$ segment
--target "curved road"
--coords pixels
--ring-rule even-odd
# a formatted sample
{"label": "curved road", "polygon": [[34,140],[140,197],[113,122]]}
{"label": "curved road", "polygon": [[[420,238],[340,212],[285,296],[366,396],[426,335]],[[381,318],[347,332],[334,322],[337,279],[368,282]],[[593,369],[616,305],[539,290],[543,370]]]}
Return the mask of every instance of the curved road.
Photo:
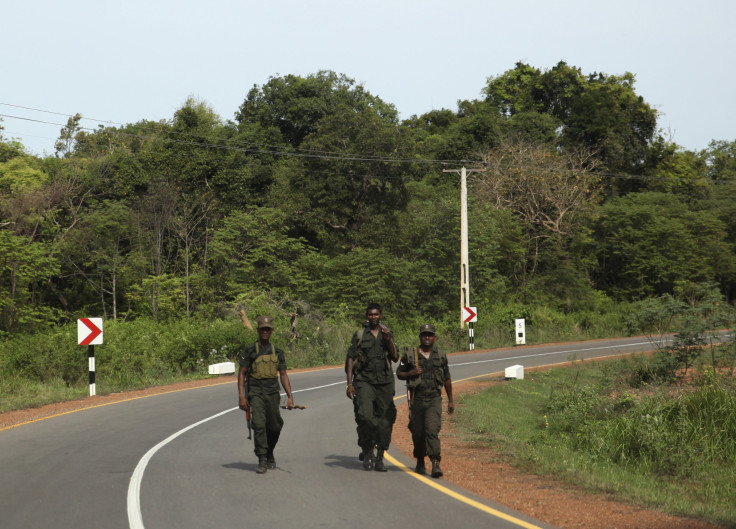
{"label": "curved road", "polygon": [[[414,462],[395,449],[388,452],[386,473],[364,472],[360,466],[351,404],[345,394],[343,366],[289,374],[297,403],[307,405],[307,410],[283,410],[285,425],[276,453],[278,469],[258,476],[251,441],[247,440],[244,413],[237,409],[236,388],[231,382],[132,400],[70,413],[0,431],[0,528],[153,529],[312,527],[340,528],[419,522],[424,529],[455,527],[519,528],[549,528],[545,524],[472,495],[444,481],[416,476],[410,469]],[[526,368],[652,349],[651,344],[642,337],[522,347],[448,355],[454,381],[503,372],[506,367],[519,364]],[[397,382],[397,393],[402,393],[403,383]]]}

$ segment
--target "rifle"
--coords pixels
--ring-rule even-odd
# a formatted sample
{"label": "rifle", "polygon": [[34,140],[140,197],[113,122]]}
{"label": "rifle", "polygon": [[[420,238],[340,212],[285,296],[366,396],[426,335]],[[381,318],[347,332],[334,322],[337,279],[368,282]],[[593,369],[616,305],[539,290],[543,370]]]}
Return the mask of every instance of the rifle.
{"label": "rifle", "polygon": [[[245,410],[246,414],[246,418],[248,431],[248,440],[252,439],[251,416],[250,406],[249,408]],[[246,396],[248,396],[249,392],[249,378],[250,377],[246,378]],[[248,401],[249,403],[250,405],[250,401]]]}
{"label": "rifle", "polygon": [[[409,421],[411,421],[412,417],[413,394],[411,389],[408,384],[408,379],[407,381],[407,399],[409,415]],[[404,354],[409,362],[408,347],[404,346]],[[416,354],[415,356],[415,363],[416,361]]]}
{"label": "rifle", "polygon": [[[307,407],[304,405],[299,405],[295,404],[291,409],[306,409]],[[283,409],[290,409],[285,405],[283,405],[279,406]]]}
{"label": "rifle", "polygon": [[[239,311],[240,318],[243,325],[245,327],[252,331],[254,330],[251,323],[248,318],[244,308]],[[248,440],[252,440],[251,415],[250,409],[246,409],[246,419],[248,431]],[[246,397],[248,397],[249,391],[249,375],[246,379],[246,386],[245,390],[246,394]]]}

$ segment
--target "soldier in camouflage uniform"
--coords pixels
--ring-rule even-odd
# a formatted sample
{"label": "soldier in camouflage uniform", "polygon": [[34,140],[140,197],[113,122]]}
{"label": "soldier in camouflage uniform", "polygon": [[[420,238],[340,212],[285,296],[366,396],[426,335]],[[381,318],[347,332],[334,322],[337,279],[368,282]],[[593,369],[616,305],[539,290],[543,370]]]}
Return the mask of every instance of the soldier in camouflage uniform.
{"label": "soldier in camouflage uniform", "polygon": [[444,388],[448,398],[448,413],[454,413],[454,405],[450,372],[446,356],[435,345],[435,327],[430,324],[425,324],[420,327],[420,346],[402,357],[396,373],[398,378],[407,382],[410,416],[409,426],[414,446],[413,455],[417,459],[416,472],[420,474],[427,474],[424,459],[428,455],[432,464],[431,476],[437,478],[441,477],[443,473],[440,467],[441,453],[439,434],[441,427],[442,401],[442,388]]}
{"label": "soldier in camouflage uniform", "polygon": [[257,320],[259,340],[239,355],[238,392],[239,408],[250,411],[254,442],[254,450],[259,462],[256,472],[263,475],[268,469],[276,469],[274,449],[278,441],[283,424],[283,420],[280,413],[280,396],[279,379],[288,399],[287,408],[292,409],[294,405],[292,392],[286,366],[283,350],[270,343],[270,339],[273,328],[273,318],[266,316],[259,316]]}
{"label": "soldier in camouflage uniform", "polygon": [[387,471],[383,460],[385,450],[389,448],[396,411],[393,399],[395,392],[395,379],[391,363],[398,361],[397,349],[389,329],[380,322],[382,312],[378,303],[367,306],[365,326],[354,333],[347,354],[346,363],[347,385],[346,394],[354,403],[355,420],[357,424],[358,442],[362,449],[361,458],[365,470]]}

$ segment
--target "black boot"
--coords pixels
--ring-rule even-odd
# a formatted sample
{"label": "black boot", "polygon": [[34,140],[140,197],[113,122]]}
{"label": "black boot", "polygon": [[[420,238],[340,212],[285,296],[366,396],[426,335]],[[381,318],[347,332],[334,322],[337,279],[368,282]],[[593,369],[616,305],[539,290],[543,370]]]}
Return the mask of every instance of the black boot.
{"label": "black boot", "polygon": [[385,467],[383,459],[384,454],[384,450],[382,449],[378,449],[374,465],[374,470],[381,472],[386,472],[387,470]]}
{"label": "black boot", "polygon": [[373,470],[374,466],[374,456],[373,449],[367,449],[363,451],[363,468],[366,470]]}
{"label": "black boot", "polygon": [[274,469],[276,468],[276,464],[275,459],[272,450],[268,452],[267,457],[267,468],[270,469]]}
{"label": "black boot", "polygon": [[267,458],[265,457],[259,457],[259,464],[257,470],[256,468],[256,473],[261,474],[262,474],[266,473],[268,468],[267,463]]}
{"label": "black boot", "polygon": [[434,459],[436,460],[432,460],[432,467],[431,476],[435,478],[440,478],[443,474],[443,473],[440,467],[440,463],[438,459]]}
{"label": "black boot", "polygon": [[418,458],[415,470],[416,473],[422,475],[426,475],[426,469],[425,465],[424,458]]}

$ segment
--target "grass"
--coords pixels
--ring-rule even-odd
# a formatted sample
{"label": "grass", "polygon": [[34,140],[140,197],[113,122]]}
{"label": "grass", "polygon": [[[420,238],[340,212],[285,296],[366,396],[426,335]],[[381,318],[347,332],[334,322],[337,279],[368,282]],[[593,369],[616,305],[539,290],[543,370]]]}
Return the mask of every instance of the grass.
{"label": "grass", "polygon": [[642,359],[626,359],[592,364],[573,364],[569,367],[528,374],[525,379],[492,386],[479,394],[460,399],[454,421],[467,440],[493,447],[513,464],[527,471],[555,477],[589,492],[612,494],[618,499],[677,515],[691,516],[733,528],[736,524],[736,383],[732,375],[717,374],[703,365],[696,372],[703,374],[674,384],[630,386],[631,374],[639,368]]}

